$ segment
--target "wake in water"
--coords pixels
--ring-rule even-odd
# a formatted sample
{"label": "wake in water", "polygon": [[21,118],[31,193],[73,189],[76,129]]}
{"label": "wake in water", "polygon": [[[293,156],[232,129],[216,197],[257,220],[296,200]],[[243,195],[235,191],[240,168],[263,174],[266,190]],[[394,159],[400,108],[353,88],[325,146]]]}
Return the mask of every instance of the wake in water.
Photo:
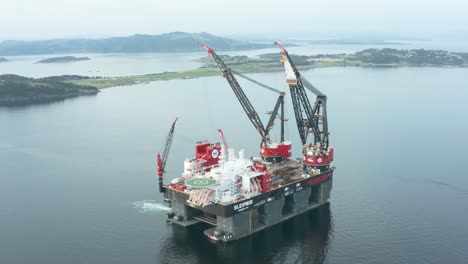
{"label": "wake in water", "polygon": [[429,182],[438,186],[445,187],[451,189],[451,190],[466,194],[468,194],[468,190],[464,189],[463,186],[461,186],[449,183],[450,182],[445,182],[437,180],[431,179],[425,179],[425,181]]}
{"label": "wake in water", "polygon": [[171,209],[170,208],[163,204],[159,203],[154,200],[142,200],[144,201],[139,201],[133,202],[133,207],[137,209],[141,212],[144,213],[150,213],[167,212]]}

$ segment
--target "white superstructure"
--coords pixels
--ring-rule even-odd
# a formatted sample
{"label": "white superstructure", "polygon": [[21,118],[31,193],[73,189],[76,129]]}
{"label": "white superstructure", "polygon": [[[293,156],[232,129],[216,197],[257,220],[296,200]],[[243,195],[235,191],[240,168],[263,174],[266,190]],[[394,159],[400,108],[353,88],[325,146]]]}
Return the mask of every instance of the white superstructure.
{"label": "white superstructure", "polygon": [[238,158],[235,154],[234,149],[229,149],[227,162],[222,157],[216,165],[211,165],[208,169],[204,164],[204,159],[198,159],[186,160],[184,163],[184,169],[183,176],[174,182],[183,182],[187,188],[183,191],[190,194],[188,201],[190,203],[202,207],[212,203],[227,204],[259,194],[261,191],[260,181],[258,178],[266,173],[255,170],[251,160],[245,158],[244,150],[240,150]]}

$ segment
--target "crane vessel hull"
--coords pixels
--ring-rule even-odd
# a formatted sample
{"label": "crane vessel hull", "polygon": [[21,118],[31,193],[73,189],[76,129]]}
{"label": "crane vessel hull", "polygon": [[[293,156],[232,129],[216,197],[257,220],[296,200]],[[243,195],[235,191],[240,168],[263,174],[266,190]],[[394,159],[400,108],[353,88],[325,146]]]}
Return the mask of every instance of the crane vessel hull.
{"label": "crane vessel hull", "polygon": [[[195,192],[210,193],[205,190],[213,190],[219,187],[220,178],[216,180],[217,184],[198,188],[189,184],[194,179],[199,182],[214,178],[215,173],[206,172],[195,174],[190,174],[190,177],[182,176],[164,187],[164,200],[171,206],[171,211],[168,215],[168,221],[185,227],[201,223],[205,223],[212,226],[203,233],[211,240],[227,242],[245,237],[327,203],[329,198],[332,187],[334,167],[330,164],[325,165],[311,173],[305,173],[308,166],[302,161],[286,160],[280,164],[266,163],[244,163],[252,169],[264,167],[264,172],[257,171],[257,178],[267,175],[276,180],[269,181],[269,186],[264,186],[254,193],[242,191],[242,186],[238,190],[237,195],[226,201],[213,199],[217,195],[212,191],[211,201],[202,197],[197,203],[193,197]],[[220,167],[225,166],[221,163]]]}
{"label": "crane vessel hull", "polygon": [[[334,166],[334,148],[330,147],[327,116],[327,96],[301,76],[284,47],[275,41],[276,46],[281,49],[281,61],[285,65],[286,79],[291,95],[297,127],[301,141],[303,157],[291,160],[292,143],[284,139],[284,122],[288,120],[284,115],[284,99],[285,93],[231,70],[214,50],[203,43],[199,43],[213,59],[230,86],[250,121],[260,135],[261,140],[259,157],[246,158],[242,149],[237,157],[234,150],[229,148],[222,130],[218,129],[222,142],[213,144],[208,141],[199,141],[195,146],[195,157],[184,162],[184,170],[181,176],[174,179],[167,185],[163,185],[163,175],[174,132],[175,120],[166,139],[163,154],[157,156],[159,183],[160,191],[164,193],[164,200],[169,203],[171,210],[168,214],[168,221],[181,226],[188,226],[200,223],[205,223],[213,226],[203,232],[210,240],[226,242],[239,239],[247,236],[327,203],[332,189]],[[234,73],[279,95],[266,126],[264,125],[255,109],[234,76]],[[279,142],[272,142],[270,135],[275,119],[279,119],[281,135]],[[316,95],[316,100],[313,105],[308,98],[305,88]],[[309,133],[313,138],[308,140]]]}

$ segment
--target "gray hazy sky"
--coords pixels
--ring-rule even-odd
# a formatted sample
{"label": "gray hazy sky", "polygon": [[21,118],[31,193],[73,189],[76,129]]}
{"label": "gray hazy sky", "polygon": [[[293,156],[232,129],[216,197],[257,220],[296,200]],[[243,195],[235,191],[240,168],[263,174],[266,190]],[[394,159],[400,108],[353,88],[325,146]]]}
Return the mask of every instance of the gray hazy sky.
{"label": "gray hazy sky", "polygon": [[137,33],[146,34],[156,34],[174,31],[199,32],[204,31],[222,35],[284,32],[352,34],[373,33],[390,33],[416,37],[423,36],[450,34],[458,32],[468,34],[468,0],[287,0],[283,1],[265,0],[132,0],[0,0],[0,40],[11,39],[36,39],[70,37],[100,37],[130,35]]}

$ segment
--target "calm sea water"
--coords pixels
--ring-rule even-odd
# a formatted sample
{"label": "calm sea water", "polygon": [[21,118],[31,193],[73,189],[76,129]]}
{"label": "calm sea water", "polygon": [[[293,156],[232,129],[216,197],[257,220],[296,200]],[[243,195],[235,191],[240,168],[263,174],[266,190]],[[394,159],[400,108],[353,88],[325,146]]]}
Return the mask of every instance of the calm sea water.
{"label": "calm sea water", "polygon": [[[166,81],[134,86],[107,89],[96,96],[76,98],[49,104],[0,109],[0,263],[321,263],[466,263],[468,238],[468,92],[468,69],[422,68],[377,69],[355,68],[330,68],[306,71],[302,74],[329,96],[329,118],[332,144],[336,149],[336,171],[330,204],[259,233],[249,238],[228,244],[214,244],[206,240],[202,233],[206,226],[184,229],[165,223],[166,209],[157,190],[154,159],[163,142],[172,120],[178,116],[179,120],[168,166],[168,178],[178,177],[183,167],[182,160],[193,155],[193,144],[201,139],[219,140],[215,129],[222,128],[230,145],[237,149],[244,148],[247,155],[257,155],[258,137],[224,79],[220,77]],[[157,72],[158,67],[148,68],[147,59],[124,55],[108,59],[112,69],[102,66],[96,67],[120,74],[127,74],[142,61],[144,65],[134,71]],[[259,112],[264,113],[275,105],[276,95],[239,80]],[[254,78],[287,91],[283,73],[251,74]],[[287,135],[294,142],[299,143],[290,103],[286,108],[291,121],[287,125]],[[190,54],[182,54],[182,59],[172,65],[174,69],[190,68]],[[30,72],[29,76],[41,76],[46,72],[30,70],[25,66],[22,73]],[[296,143],[294,151],[299,156],[300,149]],[[126,67],[125,61],[135,66]],[[149,58],[160,55],[148,54]]]}

